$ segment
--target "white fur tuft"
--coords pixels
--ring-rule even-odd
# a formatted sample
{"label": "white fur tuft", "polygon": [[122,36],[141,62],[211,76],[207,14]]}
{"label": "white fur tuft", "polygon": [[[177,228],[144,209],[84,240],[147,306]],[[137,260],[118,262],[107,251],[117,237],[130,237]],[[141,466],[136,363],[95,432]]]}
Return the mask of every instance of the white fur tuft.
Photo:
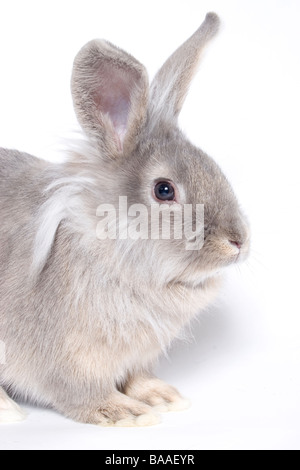
{"label": "white fur tuft", "polygon": [[0,388],[0,424],[5,424],[23,421],[26,417],[26,415],[16,403],[8,397],[4,391]]}
{"label": "white fur tuft", "polygon": [[37,225],[37,230],[34,244],[32,268],[32,274],[37,275],[43,270],[51,251],[58,228],[62,221],[66,219],[72,220],[76,219],[78,226],[86,219],[86,214],[84,210],[84,204],[82,195],[87,189],[90,190],[95,184],[92,178],[84,176],[76,176],[72,177],[63,177],[51,183],[44,192],[47,196],[51,191],[52,195],[42,205],[39,210],[36,221]]}

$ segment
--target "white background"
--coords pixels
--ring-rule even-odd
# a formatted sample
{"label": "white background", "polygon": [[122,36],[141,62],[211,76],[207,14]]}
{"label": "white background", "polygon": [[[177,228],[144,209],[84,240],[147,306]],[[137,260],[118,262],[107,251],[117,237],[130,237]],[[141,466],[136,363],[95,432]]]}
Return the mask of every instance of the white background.
{"label": "white background", "polygon": [[198,28],[207,11],[216,11],[224,23],[218,37],[207,50],[180,118],[181,126],[192,141],[215,158],[228,176],[251,222],[253,237],[252,255],[246,264],[229,272],[228,280],[218,302],[201,320],[192,325],[193,339],[188,343],[174,345],[168,359],[162,359],[158,372],[159,376],[177,386],[192,402],[191,410],[164,415],[162,424],[152,428],[102,428],[74,423],[51,411],[26,407],[30,415],[24,424],[0,426],[0,449],[300,449],[300,395],[299,244],[300,72],[300,2],[296,0],[189,0],[182,1],[84,0],[18,1],[0,1],[0,131],[0,145],[26,151],[45,158],[60,159],[54,147],[62,136],[76,125],[69,89],[69,83],[73,58],[81,46],[92,38],[103,37],[129,51],[147,66],[151,77],[174,49]]}

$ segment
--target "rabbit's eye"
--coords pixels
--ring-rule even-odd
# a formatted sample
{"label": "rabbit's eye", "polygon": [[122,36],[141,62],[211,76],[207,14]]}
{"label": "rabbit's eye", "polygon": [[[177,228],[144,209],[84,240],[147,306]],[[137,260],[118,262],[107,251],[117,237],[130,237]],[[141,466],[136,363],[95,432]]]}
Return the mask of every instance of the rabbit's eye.
{"label": "rabbit's eye", "polygon": [[175,189],[172,183],[170,182],[164,181],[160,181],[155,185],[154,190],[154,194],[156,199],[160,201],[174,201],[175,199]]}

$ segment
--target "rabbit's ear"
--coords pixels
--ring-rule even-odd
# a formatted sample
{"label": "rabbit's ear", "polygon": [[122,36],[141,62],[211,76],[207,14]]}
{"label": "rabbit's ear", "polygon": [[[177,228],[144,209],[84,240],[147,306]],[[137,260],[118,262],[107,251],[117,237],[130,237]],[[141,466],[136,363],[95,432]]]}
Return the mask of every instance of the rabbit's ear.
{"label": "rabbit's ear", "polygon": [[134,58],[122,50],[103,40],[93,40],[83,47],[76,57],[74,63],[71,86],[75,111],[79,122],[88,135],[96,138],[101,148],[112,157],[119,155],[131,149],[136,143],[137,136],[146,117],[149,89],[147,72],[143,66]]}
{"label": "rabbit's ear", "polygon": [[196,71],[200,56],[203,49],[207,42],[217,33],[219,26],[219,17],[214,13],[207,13],[205,20],[197,31],[170,56],[156,75],[151,85],[150,92],[150,124],[152,120],[159,123],[163,121],[168,122],[176,122],[179,113],[181,109],[191,81]]}

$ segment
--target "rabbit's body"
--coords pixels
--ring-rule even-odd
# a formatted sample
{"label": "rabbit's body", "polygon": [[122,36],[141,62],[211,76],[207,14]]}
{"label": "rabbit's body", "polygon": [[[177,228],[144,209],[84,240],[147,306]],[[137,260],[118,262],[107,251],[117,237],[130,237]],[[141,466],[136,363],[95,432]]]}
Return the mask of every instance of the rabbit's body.
{"label": "rabbit's body", "polygon": [[[32,260],[35,247],[33,234],[41,223],[39,210],[52,174],[63,172],[61,168],[26,155],[1,150],[1,161],[5,166],[5,178],[1,178],[0,194],[2,222],[1,239],[2,250],[0,256],[1,264],[0,309],[1,337],[6,345],[6,365],[1,365],[1,383],[7,386],[13,385],[13,390],[32,400],[53,406],[76,419],[85,419],[79,414],[72,415],[75,402],[98,408],[102,398],[126,382],[132,375],[147,373],[160,354],[179,333],[195,314],[209,303],[216,291],[218,278],[207,279],[196,288],[169,282],[164,284],[153,277],[150,270],[137,280],[131,269],[138,270],[138,266],[120,268],[112,262],[109,249],[110,239],[99,244],[92,231],[88,245],[85,240],[86,234],[74,229],[76,218],[61,223],[56,233],[55,245],[37,282],[27,275]],[[71,395],[72,399],[70,412],[66,412]],[[17,207],[16,217],[11,213]],[[51,208],[47,216],[51,218]],[[12,325],[18,325],[17,331]]]}
{"label": "rabbit's body", "polygon": [[[182,53],[188,57],[189,42],[169,59],[159,73],[150,90],[151,100],[148,104],[147,78],[141,65],[126,53],[103,41],[93,41],[81,51],[75,61],[72,84],[75,110],[90,141],[75,151],[65,164],[52,164],[18,152],[0,149],[0,244],[0,339],[5,345],[6,364],[0,365],[0,384],[9,390],[31,400],[51,406],[74,419],[95,424],[140,425],[158,422],[152,406],[159,405],[161,410],[185,407],[186,403],[176,390],[153,377],[151,370],[160,353],[165,350],[191,319],[211,302],[217,292],[222,268],[246,256],[248,249],[248,229],[229,184],[216,164],[206,155],[190,144],[176,126],[176,120],[192,73],[188,69],[192,64],[182,64],[181,76],[177,85],[172,69],[182,62]],[[99,205],[108,203],[116,208],[120,203],[120,196],[126,196],[129,207],[138,203],[148,208],[158,200],[153,191],[161,180],[166,182],[160,191],[176,191],[165,207],[181,208],[185,204],[205,204],[205,238],[203,249],[186,250],[189,240],[130,239],[120,236],[116,239],[98,237]],[[196,39],[203,45],[216,30],[217,18],[212,13],[192,39],[190,54],[195,54],[193,43]],[[0,421],[2,408],[12,408],[12,403],[0,388]],[[129,222],[120,211],[117,215],[121,233]],[[168,72],[172,75],[173,85],[168,84]],[[20,409],[15,409],[16,418],[20,417]],[[162,99],[168,103],[164,109]]]}

